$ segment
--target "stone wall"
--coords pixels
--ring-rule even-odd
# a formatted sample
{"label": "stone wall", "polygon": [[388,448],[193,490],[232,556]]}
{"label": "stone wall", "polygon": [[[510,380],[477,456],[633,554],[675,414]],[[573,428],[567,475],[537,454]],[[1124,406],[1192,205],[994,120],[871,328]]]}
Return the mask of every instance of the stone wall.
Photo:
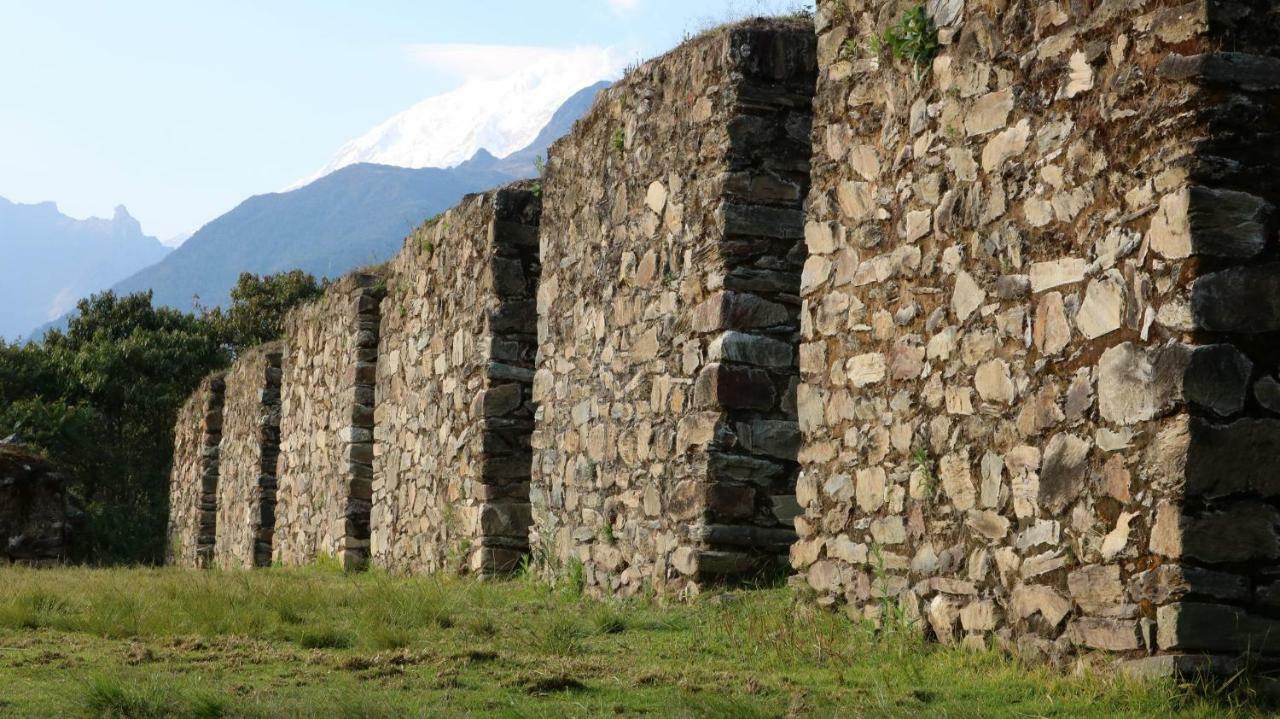
{"label": "stone wall", "polygon": [[808,201],[799,418],[804,437],[794,564],[823,604],[843,604],[853,616],[917,618],[941,642],[1012,646],[1032,655],[1059,657],[1084,647],[1131,653],[1272,649],[1261,630],[1280,605],[1270,603],[1280,545],[1269,465],[1277,445],[1277,291],[1275,253],[1277,62],[1215,51],[1222,46],[1246,53],[1275,46],[1276,11],[1262,2],[1035,2],[935,0],[928,5],[941,28],[942,52],[916,77],[907,63],[870,55],[868,39],[890,26],[911,3],[882,0],[822,0],[816,20],[821,68],[815,110],[813,187]]}
{"label": "stone wall", "polygon": [[167,563],[187,567],[208,567],[212,560],[216,530],[216,506],[219,472],[219,447],[222,429],[225,382],[224,373],[217,373],[205,379],[180,410],[175,427],[175,448],[170,480],[170,501],[167,546]]}
{"label": "stone wall", "polygon": [[591,592],[633,593],[648,585],[662,591],[692,590],[707,577],[755,572],[791,543],[797,431],[794,418],[795,350],[800,269],[804,260],[801,203],[807,190],[811,100],[815,68],[813,31],[802,21],[760,21],[714,30],[633,71],[598,98],[594,107],[549,154],[541,235],[543,275],[538,297],[539,347],[534,397],[538,405],[533,447],[534,550],[550,568],[581,560]]}
{"label": "stone wall", "polygon": [[379,323],[379,305],[385,286],[378,275],[358,273],[344,278],[330,286],[321,299],[292,311],[287,318],[283,365],[281,435],[273,560],[288,565],[302,565],[324,557],[336,559],[346,568],[364,567],[368,559],[370,502],[372,486],[374,399]]}
{"label": "stone wall", "polygon": [[17,445],[0,442],[0,564],[18,564],[44,566],[59,563],[65,559],[71,534],[68,518],[67,476],[47,461]]}
{"label": "stone wall", "polygon": [[281,415],[282,343],[274,342],[245,351],[227,374],[219,461],[220,473],[217,497],[217,531],[214,555],[216,565],[223,568],[234,568],[271,566],[274,533]]}
{"label": "stone wall", "polygon": [[537,229],[542,199],[527,184],[466,197],[459,206],[430,221],[411,235],[389,268],[379,354],[371,540],[374,565],[397,571],[472,571],[485,574],[515,569],[528,552],[530,453],[528,440],[534,426],[531,395],[537,327],[535,299],[539,274]]}

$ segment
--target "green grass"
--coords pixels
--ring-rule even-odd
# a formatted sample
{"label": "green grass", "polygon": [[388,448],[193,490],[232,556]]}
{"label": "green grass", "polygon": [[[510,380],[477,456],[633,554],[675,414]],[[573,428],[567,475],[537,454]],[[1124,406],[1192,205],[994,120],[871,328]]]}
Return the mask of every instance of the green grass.
{"label": "green grass", "polygon": [[555,589],[527,580],[491,582],[277,569],[232,573],[147,569],[42,571],[0,569],[0,717],[178,717],[578,717],[601,716],[704,717],[1243,717],[1255,715],[1249,707],[1163,683],[1123,681],[1104,669],[1070,676],[1026,666],[995,652],[973,652],[924,644],[913,629],[887,635],[797,600],[788,589],[764,589],[666,606],[658,600],[599,602],[582,598],[571,581]]}

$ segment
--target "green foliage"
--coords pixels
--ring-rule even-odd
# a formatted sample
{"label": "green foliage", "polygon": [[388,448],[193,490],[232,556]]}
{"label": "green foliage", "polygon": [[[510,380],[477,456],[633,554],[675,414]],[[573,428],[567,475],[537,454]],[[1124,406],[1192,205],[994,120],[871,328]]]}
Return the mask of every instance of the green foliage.
{"label": "green foliage", "polygon": [[922,77],[923,69],[929,65],[939,50],[938,29],[932,18],[928,14],[923,3],[906,10],[896,24],[888,28],[882,35],[871,37],[870,48],[877,55],[886,49],[893,57],[911,63],[917,81]]}
{"label": "green foliage", "polygon": [[625,152],[626,138],[625,132],[622,128],[618,128],[611,137],[610,143],[613,150],[621,156]]}
{"label": "green foliage", "polygon": [[546,163],[541,155],[537,155],[534,160],[534,164],[538,177],[533,183],[532,187],[532,191],[536,196],[541,197],[543,189],[543,182],[546,172]]}
{"label": "green foliage", "polygon": [[297,272],[265,277],[242,274],[229,308],[192,315],[153,305],[150,293],[121,296],[108,292],[80,301],[65,331],[52,331],[39,341],[20,345],[0,342],[0,438],[16,432],[22,440],[63,467],[73,479],[71,493],[84,503],[84,524],[75,531],[74,559],[96,563],[151,563],[163,560],[168,508],[168,484],[176,413],[203,377],[226,366],[242,349],[280,336],[283,314],[293,305],[317,295],[321,289],[312,276]]}
{"label": "green foliage", "polygon": [[228,309],[216,308],[204,313],[204,319],[212,325],[212,329],[235,354],[254,346],[283,336],[283,322],[288,310],[297,305],[319,298],[328,282],[318,282],[312,275],[298,270],[279,274],[261,276],[250,273],[242,273],[231,293],[232,302]]}
{"label": "green foliage", "polygon": [[921,472],[924,483],[925,497],[927,501],[932,501],[936,493],[938,480],[935,470],[935,464],[927,449],[923,448],[917,448],[912,455],[912,459],[914,463]]}

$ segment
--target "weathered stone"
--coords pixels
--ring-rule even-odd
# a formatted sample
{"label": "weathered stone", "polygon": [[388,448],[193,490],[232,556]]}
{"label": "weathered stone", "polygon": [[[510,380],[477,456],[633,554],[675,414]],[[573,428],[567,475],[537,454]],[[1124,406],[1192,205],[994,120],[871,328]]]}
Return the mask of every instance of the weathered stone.
{"label": "weathered stone", "polygon": [[1212,411],[1217,415],[1225,417],[1238,413],[1243,409],[1253,369],[1253,363],[1231,345],[1219,344],[1196,348],[1192,353],[1183,381],[1183,395],[1185,399]]}
{"label": "weathered stone", "polygon": [[1067,583],[1072,598],[1084,612],[1094,615],[1108,615],[1124,602],[1124,587],[1120,578],[1120,567],[1116,565],[1093,565],[1076,570],[1068,574]]}
{"label": "weathered stone", "polygon": [[1091,281],[1087,287],[1084,301],[1076,318],[1076,324],[1082,334],[1089,339],[1095,339],[1120,329],[1125,302],[1125,284],[1123,278],[1114,271],[1102,279]]}
{"label": "weathered stone", "polygon": [[1032,293],[1038,293],[1061,286],[1078,283],[1084,280],[1087,263],[1081,258],[1065,258],[1060,260],[1045,262],[1038,262],[1031,265],[1030,274],[1030,284]]}
{"label": "weathered stone", "polygon": [[1244,492],[1254,492],[1267,497],[1280,496],[1280,480],[1266,459],[1280,454],[1280,419],[1242,419],[1226,424],[1216,424],[1200,418],[1192,418],[1189,423],[1189,432],[1163,451],[1174,453],[1184,468],[1186,493],[1191,496],[1216,498]]}
{"label": "weathered stone", "polygon": [[[212,565],[216,538],[216,512],[219,472],[219,461],[226,387],[224,373],[216,373],[205,378],[179,411],[175,426],[175,440],[173,466],[170,478],[169,518],[167,532],[166,562],[184,567],[207,567]],[[4,539],[12,541],[7,534]]]}
{"label": "weathered stone", "polygon": [[1180,602],[1159,607],[1156,615],[1158,644],[1160,650],[1204,651],[1234,653],[1247,652],[1270,654],[1280,653],[1280,621],[1251,615],[1236,607],[1198,602]]}
{"label": "weathered stone", "polygon": [[263,567],[271,564],[275,526],[278,461],[283,344],[269,343],[242,352],[225,379],[225,400],[223,410],[223,440],[220,444],[216,532],[213,562],[223,568]]}
{"label": "weathered stone", "polygon": [[1104,419],[1119,425],[1129,425],[1151,419],[1172,405],[1173,400],[1181,395],[1182,381],[1190,353],[1175,345],[1155,351],[1146,351],[1128,341],[1109,349],[1101,355],[1098,366],[1098,397],[1099,411]]}
{"label": "weathered stone", "polygon": [[764,367],[789,367],[793,364],[795,352],[791,344],[763,336],[734,331],[722,333],[709,345],[707,358],[709,362],[737,362]]}
{"label": "weathered stone", "polygon": [[1007,404],[1012,403],[1017,393],[1010,377],[1008,364],[1002,360],[992,360],[979,366],[975,375],[975,387],[979,395],[986,401]]}
{"label": "weathered stone", "polygon": [[1191,314],[1196,327],[1209,331],[1255,334],[1280,330],[1280,265],[1256,265],[1230,268],[1205,275],[1196,280],[1191,291]]}
{"label": "weathered stone", "polygon": [[1068,625],[1065,634],[1073,644],[1110,651],[1132,651],[1142,647],[1141,635],[1138,621],[1125,619],[1110,619],[1091,617],[1083,617],[1072,620]]}
{"label": "weathered stone", "polygon": [[1071,602],[1052,588],[1044,585],[1035,585],[1019,584],[1012,589],[1010,596],[1009,611],[1018,617],[1024,619],[1038,613],[1051,627],[1055,627],[1071,612]]}
{"label": "weathered stone", "polygon": [[952,308],[958,320],[962,323],[985,301],[985,293],[967,272],[961,271],[956,274],[955,289],[952,298]]}
{"label": "weathered stone", "polygon": [[1091,446],[1088,442],[1068,433],[1060,433],[1051,438],[1045,450],[1040,476],[1038,504],[1052,513],[1058,513],[1075,500],[1083,489],[1088,470],[1088,454]]}

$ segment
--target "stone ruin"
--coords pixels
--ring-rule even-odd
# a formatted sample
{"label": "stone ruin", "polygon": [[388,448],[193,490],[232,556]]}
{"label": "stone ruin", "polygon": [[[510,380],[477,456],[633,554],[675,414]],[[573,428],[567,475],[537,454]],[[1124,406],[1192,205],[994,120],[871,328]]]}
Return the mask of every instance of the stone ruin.
{"label": "stone ruin", "polygon": [[170,564],[186,567],[208,567],[212,565],[216,534],[218,480],[226,373],[215,373],[204,380],[180,410],[176,421],[174,459],[170,482],[170,497],[166,561]]}
{"label": "stone ruin", "polygon": [[376,400],[372,532],[372,557],[375,565],[396,571],[459,570],[490,574],[515,570],[529,551],[533,363],[537,344],[536,295],[540,273],[538,235],[541,198],[529,184],[466,197],[460,205],[413,232],[388,268],[387,295],[383,303]]}
{"label": "stone ruin", "polygon": [[284,348],[282,343],[274,342],[245,351],[226,375],[223,411],[223,435],[241,440],[225,443],[220,454],[217,494],[217,533],[214,550],[214,562],[221,568],[262,567],[271,565],[275,523],[278,460],[280,443],[282,362]]}
{"label": "stone ruin", "polygon": [[816,18],[821,68],[815,105],[813,186],[808,201],[799,419],[804,436],[794,565],[823,604],[840,604],[855,616],[878,617],[890,607],[918,619],[936,639],[1056,658],[1082,648],[1164,655],[1133,667],[1168,667],[1180,652],[1272,652],[1280,646],[1266,631],[1278,609],[1275,560],[1280,556],[1272,462],[1277,443],[1277,301],[1275,156],[1276,136],[1280,61],[1248,53],[1273,53],[1280,17],[1268,2],[931,3],[943,48],[917,82],[908,67],[849,49],[897,18],[902,3],[824,2]]}
{"label": "stone ruin", "polygon": [[[709,583],[753,577],[789,562],[798,592],[859,619],[908,621],[938,640],[1056,660],[1090,649],[1118,653],[1136,673],[1230,668],[1242,653],[1280,654],[1280,512],[1270,459],[1280,445],[1280,285],[1276,169],[1280,162],[1280,11],[1263,0],[929,1],[940,50],[920,65],[866,48],[914,4],[892,0],[821,0],[811,26],[796,20],[755,21],[714,30],[627,74],[553,150],[540,183],[477,195],[416,231],[382,277],[349,277],[291,316],[284,345],[276,524],[271,541],[249,511],[214,512],[205,480],[219,469],[212,386],[198,392],[179,421],[172,524],[192,558],[225,532],[271,542],[275,560],[297,565],[328,556],[402,572],[509,570],[525,559],[549,573],[578,562],[593,594],[696,593]],[[220,438],[224,457],[252,456],[236,443],[262,443],[261,423],[245,421]]]}
{"label": "stone ruin", "polygon": [[0,442],[0,542],[0,563],[45,566],[59,564],[67,558],[71,529],[68,516],[68,477],[46,460],[16,444]]}
{"label": "stone ruin", "polygon": [[373,427],[381,294],[385,281],[376,274],[357,273],[332,284],[321,299],[290,312],[286,322],[281,399],[280,441],[273,552],[273,560],[286,565],[308,564],[324,556],[338,561],[345,568],[364,568],[369,556],[369,526],[373,473]]}
{"label": "stone ruin", "polygon": [[534,545],[553,566],[581,560],[589,587],[631,595],[646,586],[672,592],[711,577],[757,573],[791,545],[798,437],[795,413],[800,274],[804,259],[802,202],[807,190],[815,43],[806,23],[747,24],[705,35],[637,69],[604,93],[570,136],[553,145],[544,184],[538,362],[534,391],[538,412],[533,442]]}

